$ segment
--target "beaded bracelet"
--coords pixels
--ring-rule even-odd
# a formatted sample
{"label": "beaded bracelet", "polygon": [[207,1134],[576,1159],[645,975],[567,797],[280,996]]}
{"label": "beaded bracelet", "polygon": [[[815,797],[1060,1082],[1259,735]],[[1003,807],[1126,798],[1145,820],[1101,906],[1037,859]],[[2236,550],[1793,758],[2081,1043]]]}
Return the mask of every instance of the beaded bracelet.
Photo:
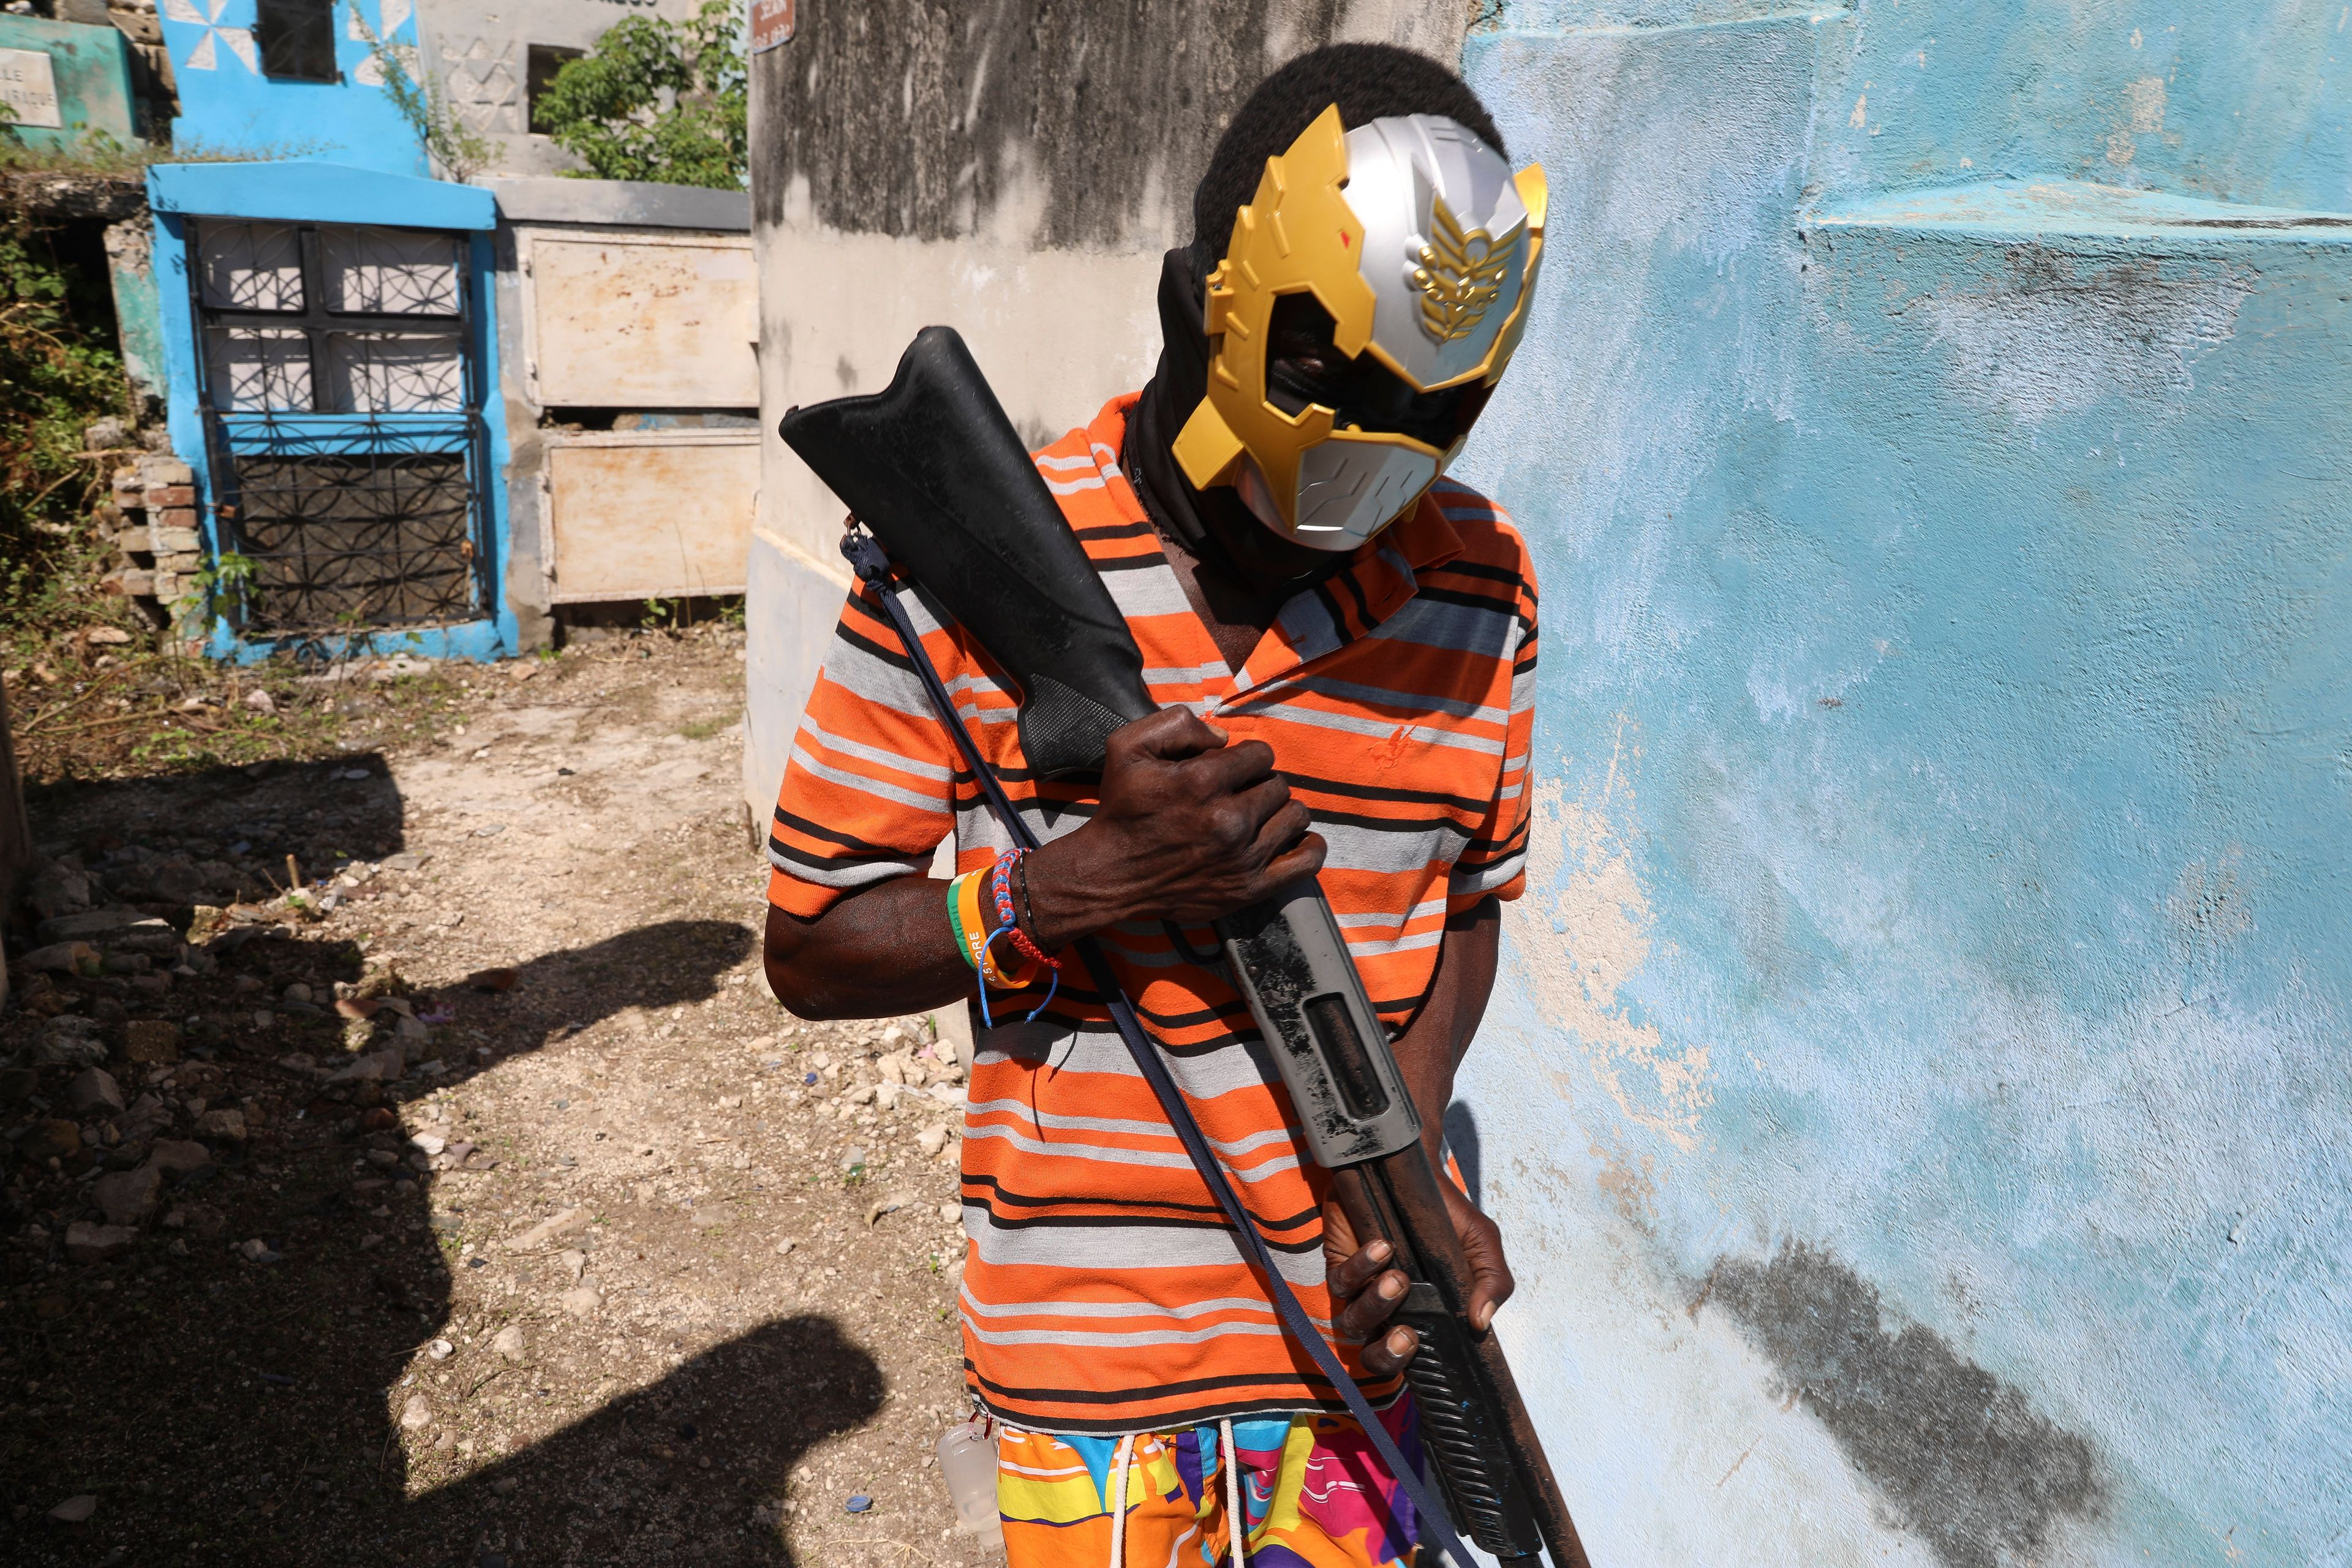
{"label": "beaded bracelet", "polygon": [[[1016,848],[1007,851],[995,864],[992,876],[991,889],[1000,927],[1007,932],[1015,950],[1034,963],[1057,972],[1060,967],[1059,959],[1044,952],[1021,928],[1015,915],[1010,879],[1014,868],[1021,866],[1028,851]],[[1023,869],[1024,902],[1026,903],[1026,876]]]}
{"label": "beaded bracelet", "polygon": [[[997,931],[988,939],[992,943],[995,934],[1009,934],[1017,952],[1022,952],[1029,961],[1023,973],[1032,984],[1040,967],[1046,971],[1050,979],[1046,994],[1023,1021],[1031,1021],[1037,1017],[1058,992],[1059,960],[1045,954],[1024,934],[1013,916],[1010,889],[1011,872],[1023,866],[1027,850],[1016,847],[1001,856],[992,869],[992,892],[1002,921]],[[987,1019],[983,998],[983,1022]],[[1024,898],[1026,880],[1024,869]]]}
{"label": "beaded bracelet", "polygon": [[1031,900],[1030,884],[1025,862],[1015,869],[1020,880],[1021,900],[1028,931],[1034,933],[1039,929]]}

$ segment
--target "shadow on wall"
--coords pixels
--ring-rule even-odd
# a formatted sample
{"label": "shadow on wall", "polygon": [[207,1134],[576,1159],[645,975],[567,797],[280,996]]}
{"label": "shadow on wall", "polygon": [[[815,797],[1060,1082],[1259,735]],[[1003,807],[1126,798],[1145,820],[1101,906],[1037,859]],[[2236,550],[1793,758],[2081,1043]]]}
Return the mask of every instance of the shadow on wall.
{"label": "shadow on wall", "polygon": [[2006,1563],[2051,1562],[2066,1526],[2104,1518],[2109,1495],[2092,1445],[2033,1410],[2023,1394],[1961,1357],[1939,1335],[1919,1324],[1885,1321],[1876,1289],[1826,1251],[1791,1242],[1769,1260],[1725,1258],[1716,1264],[1693,1307],[1710,1300],[1728,1312],[1780,1373],[1785,1396],[1800,1400],[1826,1426],[1853,1466],[1871,1479],[1904,1525],[1922,1538],[1948,1568],[1996,1568]]}

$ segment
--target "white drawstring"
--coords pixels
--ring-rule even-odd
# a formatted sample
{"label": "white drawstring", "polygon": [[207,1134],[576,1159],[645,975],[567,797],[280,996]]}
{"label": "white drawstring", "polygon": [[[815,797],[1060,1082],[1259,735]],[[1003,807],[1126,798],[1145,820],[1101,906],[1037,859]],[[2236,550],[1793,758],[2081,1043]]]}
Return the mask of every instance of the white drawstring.
{"label": "white drawstring", "polygon": [[1121,1438],[1115,1450],[1113,1463],[1115,1477],[1113,1489],[1113,1534],[1108,1568],[1124,1568],[1124,1516],[1127,1510],[1128,1471],[1136,1437],[1130,1435]]}
{"label": "white drawstring", "polygon": [[1246,1537],[1248,1530],[1247,1515],[1244,1510],[1236,1447],[1231,1419],[1221,1419],[1219,1423],[1227,1474],[1227,1505],[1233,1568],[1246,1568]]}

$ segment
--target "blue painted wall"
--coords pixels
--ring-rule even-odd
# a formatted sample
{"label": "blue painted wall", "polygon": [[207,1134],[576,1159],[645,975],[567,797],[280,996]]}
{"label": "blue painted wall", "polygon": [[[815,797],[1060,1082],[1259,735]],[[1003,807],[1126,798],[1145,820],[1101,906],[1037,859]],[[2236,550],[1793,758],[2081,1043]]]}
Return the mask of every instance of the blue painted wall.
{"label": "blue painted wall", "polygon": [[1507,977],[1464,1081],[1483,1193],[1516,1237],[1523,1292],[1506,1320],[1597,1563],[2295,1564],[2352,1563],[2352,171],[2342,5],[1880,0],[1809,10],[1642,0],[1624,5],[1508,4],[1465,59],[1519,159],[1546,163],[1554,200],[1538,315],[1463,468],[1513,507],[1545,575],[1532,886],[1511,913]]}
{"label": "blue painted wall", "polygon": [[370,33],[415,77],[421,75],[414,0],[336,0],[338,81],[331,84],[265,78],[254,30],[256,0],[189,0],[160,8],[164,42],[172,59],[181,110],[172,128],[174,146],[258,157],[310,157],[394,174],[423,175],[429,173],[418,137],[383,88],[383,73],[367,40]]}

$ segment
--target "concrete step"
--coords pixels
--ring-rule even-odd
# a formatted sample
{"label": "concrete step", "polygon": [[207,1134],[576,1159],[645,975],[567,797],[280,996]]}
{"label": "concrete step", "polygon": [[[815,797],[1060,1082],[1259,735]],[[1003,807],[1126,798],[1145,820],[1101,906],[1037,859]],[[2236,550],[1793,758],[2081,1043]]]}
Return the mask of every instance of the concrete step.
{"label": "concrete step", "polygon": [[1808,226],[1824,236],[1904,233],[1948,235],[2000,244],[2036,242],[2060,248],[2126,247],[2138,253],[2259,241],[2305,246],[2352,247],[2352,214],[2226,203],[2075,180],[2021,178],[1905,191],[1836,205],[1812,215]]}

